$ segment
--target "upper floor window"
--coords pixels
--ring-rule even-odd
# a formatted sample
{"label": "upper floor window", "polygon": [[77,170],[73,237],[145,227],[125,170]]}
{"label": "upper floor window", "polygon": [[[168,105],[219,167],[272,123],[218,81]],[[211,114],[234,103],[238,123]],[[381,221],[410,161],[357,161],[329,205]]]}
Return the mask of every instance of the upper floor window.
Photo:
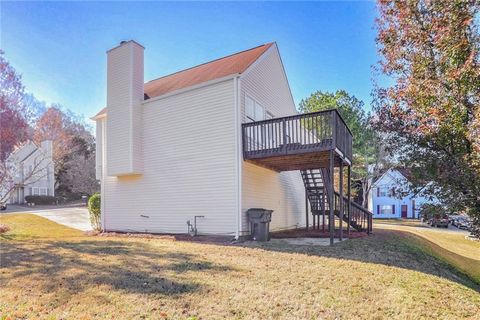
{"label": "upper floor window", "polygon": [[380,197],[385,197],[389,196],[389,189],[384,187],[378,187],[377,190],[377,196]]}
{"label": "upper floor window", "polygon": [[247,122],[259,121],[264,120],[265,116],[265,111],[263,107],[257,102],[248,96],[245,96],[245,105]]}

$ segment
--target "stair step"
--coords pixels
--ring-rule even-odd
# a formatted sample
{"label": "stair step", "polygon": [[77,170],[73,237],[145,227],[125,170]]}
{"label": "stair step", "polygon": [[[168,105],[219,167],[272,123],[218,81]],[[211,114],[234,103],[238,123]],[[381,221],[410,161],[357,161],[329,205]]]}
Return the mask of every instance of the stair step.
{"label": "stair step", "polygon": [[[325,168],[319,169],[301,170],[301,176],[304,183],[311,210],[313,215],[322,215],[325,209],[325,213],[328,217],[330,208],[329,201],[328,190],[325,186],[330,184],[330,174],[329,169]],[[362,225],[355,220],[348,221],[348,217],[345,213],[342,220],[351,226],[351,227],[359,231],[365,231]],[[334,210],[334,215],[340,219],[340,210]],[[345,201],[344,205],[348,205]]]}

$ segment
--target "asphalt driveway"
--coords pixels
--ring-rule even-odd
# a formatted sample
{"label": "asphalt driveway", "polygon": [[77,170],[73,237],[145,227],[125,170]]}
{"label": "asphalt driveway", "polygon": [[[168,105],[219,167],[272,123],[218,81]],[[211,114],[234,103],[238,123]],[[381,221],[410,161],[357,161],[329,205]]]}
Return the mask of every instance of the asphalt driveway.
{"label": "asphalt driveway", "polygon": [[48,219],[60,224],[62,224],[79,230],[86,231],[92,230],[89,220],[89,214],[86,207],[73,207],[51,206],[45,206],[27,207],[15,205],[9,205],[6,211],[0,211],[0,214],[25,213],[34,214]]}

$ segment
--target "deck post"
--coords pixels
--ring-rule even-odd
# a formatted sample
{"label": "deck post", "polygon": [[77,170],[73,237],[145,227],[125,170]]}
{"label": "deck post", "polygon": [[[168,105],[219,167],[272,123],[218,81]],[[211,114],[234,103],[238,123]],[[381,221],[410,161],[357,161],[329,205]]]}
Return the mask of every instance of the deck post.
{"label": "deck post", "polygon": [[350,164],[347,168],[347,200],[348,198],[347,207],[348,223],[347,228],[347,232],[348,236],[350,236],[350,232],[351,216],[351,166]]}
{"label": "deck post", "polygon": [[343,177],[344,173],[343,168],[343,161],[342,159],[340,163],[339,174],[339,192],[340,196],[339,203],[339,211],[340,209],[339,216],[339,229],[340,227],[339,234],[339,240],[342,241],[343,239],[343,228],[344,208],[344,203],[343,182]]}
{"label": "deck post", "polygon": [[330,151],[329,162],[329,177],[330,182],[328,187],[329,189],[329,195],[328,193],[329,199],[329,223],[330,241],[330,245],[334,245],[334,233],[335,227],[334,222],[335,224],[334,215],[334,203],[335,199],[334,194],[334,154],[333,150]]}
{"label": "deck post", "polygon": [[308,192],[306,187],[305,189],[305,202],[306,218],[306,231],[310,230],[309,229],[309,221],[308,198]]}
{"label": "deck post", "polygon": [[321,207],[322,205],[322,232],[325,232],[325,213],[326,215],[325,208],[325,189],[328,187],[324,185],[324,188],[322,194]]}

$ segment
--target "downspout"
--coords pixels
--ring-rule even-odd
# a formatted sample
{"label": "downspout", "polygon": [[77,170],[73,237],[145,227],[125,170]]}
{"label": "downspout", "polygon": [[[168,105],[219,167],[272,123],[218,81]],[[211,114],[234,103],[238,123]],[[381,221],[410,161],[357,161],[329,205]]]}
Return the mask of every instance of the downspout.
{"label": "downspout", "polygon": [[240,237],[242,207],[242,163],[243,159],[242,152],[243,154],[241,139],[241,122],[240,83],[239,78],[237,75],[234,79],[234,84],[235,124],[235,139],[236,161],[236,194],[237,228],[235,237],[237,241]]}

